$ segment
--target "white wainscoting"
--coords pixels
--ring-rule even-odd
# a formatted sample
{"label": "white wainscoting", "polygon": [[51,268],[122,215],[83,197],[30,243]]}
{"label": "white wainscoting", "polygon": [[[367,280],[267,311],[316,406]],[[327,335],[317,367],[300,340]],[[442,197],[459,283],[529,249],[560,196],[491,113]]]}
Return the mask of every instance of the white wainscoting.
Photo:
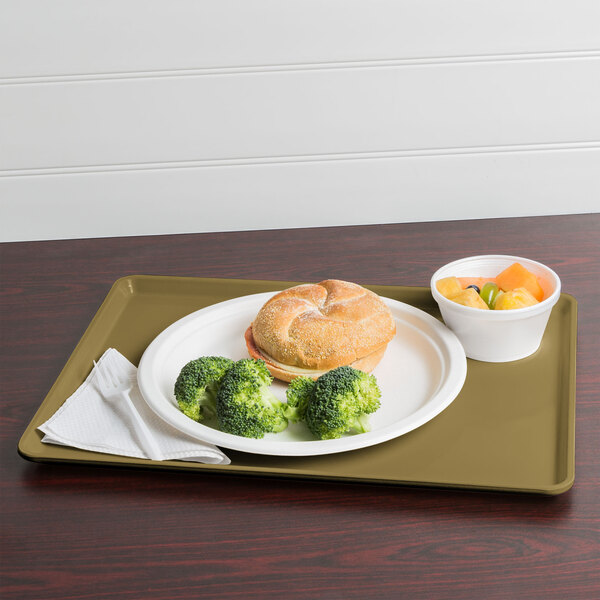
{"label": "white wainscoting", "polygon": [[274,0],[156,1],[5,0],[0,9],[0,241],[301,227],[593,212],[600,210],[600,3],[595,0],[548,1],[430,0]]}

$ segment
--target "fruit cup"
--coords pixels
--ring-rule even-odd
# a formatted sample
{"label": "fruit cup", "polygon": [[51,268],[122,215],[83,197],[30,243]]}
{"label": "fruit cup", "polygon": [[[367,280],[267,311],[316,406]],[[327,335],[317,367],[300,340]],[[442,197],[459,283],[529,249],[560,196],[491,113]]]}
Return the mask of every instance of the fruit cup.
{"label": "fruit cup", "polygon": [[[467,357],[484,362],[508,362],[524,358],[536,352],[540,345],[550,314],[560,295],[561,285],[560,279],[552,269],[538,262],[521,257],[505,255],[480,255],[457,260],[438,269],[431,278],[431,292],[438,305],[445,324],[454,332],[464,347]],[[458,304],[440,294],[436,286],[438,280],[448,277],[485,277],[494,278],[513,263],[519,263],[540,278],[544,292],[544,300],[532,306],[507,310],[484,310]]]}

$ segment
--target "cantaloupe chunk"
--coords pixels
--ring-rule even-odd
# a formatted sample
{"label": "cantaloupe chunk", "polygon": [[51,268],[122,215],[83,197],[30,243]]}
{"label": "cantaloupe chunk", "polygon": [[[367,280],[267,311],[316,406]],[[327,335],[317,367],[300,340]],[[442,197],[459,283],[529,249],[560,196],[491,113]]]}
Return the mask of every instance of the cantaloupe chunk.
{"label": "cantaloupe chunk", "polygon": [[516,289],[501,293],[497,298],[494,308],[496,310],[505,310],[521,308],[532,306],[538,303],[538,300],[525,288],[516,288]]}
{"label": "cantaloupe chunk", "polygon": [[540,285],[536,276],[519,263],[514,263],[500,273],[496,278],[496,282],[500,289],[506,292],[514,290],[518,288],[524,288],[529,291],[532,296],[538,301],[542,301],[544,294],[543,290]]}
{"label": "cantaloupe chunk", "polygon": [[496,283],[495,278],[493,277],[457,277],[463,289],[465,289],[470,285],[475,285],[481,290],[484,284],[488,282]]}
{"label": "cantaloupe chunk", "polygon": [[467,289],[463,290],[457,295],[451,298],[452,301],[461,305],[485,310],[489,310],[488,306],[478,293],[472,287]]}
{"label": "cantaloupe chunk", "polygon": [[447,277],[437,281],[436,286],[440,294],[449,299],[451,299],[458,294],[463,290],[457,277]]}

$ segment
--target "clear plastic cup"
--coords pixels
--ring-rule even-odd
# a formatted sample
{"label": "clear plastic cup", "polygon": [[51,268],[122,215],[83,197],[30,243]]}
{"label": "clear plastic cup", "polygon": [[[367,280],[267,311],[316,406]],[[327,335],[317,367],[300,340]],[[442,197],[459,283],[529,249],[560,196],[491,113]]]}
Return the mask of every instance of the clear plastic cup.
{"label": "clear plastic cup", "polygon": [[[443,266],[434,273],[431,279],[431,292],[439,307],[444,322],[456,335],[464,347],[467,357],[484,362],[508,362],[524,358],[536,352],[541,343],[545,329],[553,307],[560,297],[561,285],[559,277],[552,269],[538,262],[521,257],[506,255],[480,255],[457,260]],[[442,296],[436,288],[437,281],[446,277],[495,277],[516,261],[536,275],[543,279],[544,299],[536,305],[523,308],[506,310],[486,310],[460,305]]]}

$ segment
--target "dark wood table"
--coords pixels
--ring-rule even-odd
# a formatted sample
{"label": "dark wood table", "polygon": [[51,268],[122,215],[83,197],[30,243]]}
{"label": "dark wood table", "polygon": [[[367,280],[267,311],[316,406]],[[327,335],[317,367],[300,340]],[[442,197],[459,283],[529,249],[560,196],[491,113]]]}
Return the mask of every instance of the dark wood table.
{"label": "dark wood table", "polygon": [[[563,216],[394,225],[15,243],[1,244],[1,490],[2,548],[0,597],[7,598],[79,599],[306,598],[359,599],[373,598],[600,599],[600,214]],[[554,268],[562,278],[563,290],[578,298],[579,320],[577,366],[576,474],[573,489],[555,497],[416,488],[60,464],[35,464],[17,455],[17,442],[114,281],[125,274],[146,274],[309,281],[332,277],[364,283],[426,286],[435,267],[461,256],[488,253],[516,254],[539,260]]]}

